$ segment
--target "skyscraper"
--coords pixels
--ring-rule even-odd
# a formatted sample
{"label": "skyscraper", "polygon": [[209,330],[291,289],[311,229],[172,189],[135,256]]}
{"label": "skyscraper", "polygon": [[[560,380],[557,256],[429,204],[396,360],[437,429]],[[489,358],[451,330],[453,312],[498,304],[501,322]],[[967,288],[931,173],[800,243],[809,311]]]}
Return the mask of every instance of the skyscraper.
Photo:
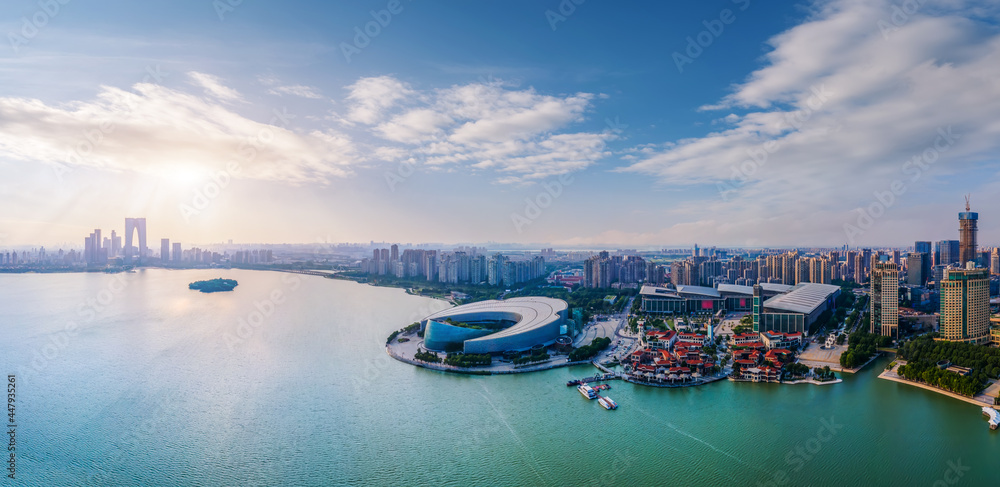
{"label": "skyscraper", "polygon": [[160,252],[161,262],[168,262],[170,259],[170,242],[168,238],[161,238],[161,248]]}
{"label": "skyscraper", "polygon": [[898,324],[899,272],[896,263],[881,261],[873,264],[870,280],[871,306],[870,315],[871,319],[870,332],[884,336],[889,336],[894,339],[898,338]]}
{"label": "skyscraper", "polygon": [[987,269],[948,269],[940,285],[941,298],[940,333],[945,340],[979,343],[989,342],[989,279]]}
{"label": "skyscraper", "polygon": [[125,258],[125,264],[132,264],[133,235],[136,230],[138,233],[138,254],[140,263],[145,258],[146,246],[146,218],[125,218],[126,231],[124,252]]}
{"label": "skyscraper", "polygon": [[182,259],[182,252],[181,243],[175,242],[172,245],[172,260],[175,262],[180,262]]}
{"label": "skyscraper", "polygon": [[931,241],[916,241],[914,247],[914,252],[920,252],[928,254],[932,254]]}
{"label": "skyscraper", "polygon": [[959,241],[959,261],[961,266],[965,266],[968,261],[976,261],[977,257],[977,231],[978,213],[970,211],[969,197],[967,195],[966,200],[966,211],[959,213],[960,230]]}
{"label": "skyscraper", "polygon": [[955,240],[943,240],[936,243],[937,248],[935,254],[939,259],[933,263],[935,265],[948,265],[959,262],[959,241]]}
{"label": "skyscraper", "polygon": [[910,252],[907,257],[907,283],[911,285],[922,286],[928,281],[930,267],[929,265],[930,261],[929,254],[922,252]]}

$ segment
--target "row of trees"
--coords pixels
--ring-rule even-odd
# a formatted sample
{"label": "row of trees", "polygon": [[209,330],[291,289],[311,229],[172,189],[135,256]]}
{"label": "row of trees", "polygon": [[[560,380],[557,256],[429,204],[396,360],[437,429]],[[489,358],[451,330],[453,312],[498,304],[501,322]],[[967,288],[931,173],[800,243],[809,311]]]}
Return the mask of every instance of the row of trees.
{"label": "row of trees", "polygon": [[841,366],[847,368],[855,368],[864,364],[870,360],[877,352],[877,348],[891,345],[891,337],[883,336],[873,334],[860,330],[850,334],[848,341],[848,350],[841,355],[840,360]]}
{"label": "row of trees", "polygon": [[792,376],[803,376],[809,373],[809,367],[803,364],[799,363],[790,363],[784,367],[785,372],[786,372]]}
{"label": "row of trees", "polygon": [[997,379],[1000,374],[1000,348],[995,348],[967,343],[943,341],[934,341],[930,336],[921,336],[902,345],[898,352],[899,357],[910,362],[919,361],[935,364],[943,360],[958,365],[980,371],[990,378]]}
{"label": "row of trees", "polygon": [[[1000,374],[1000,349],[967,343],[934,340],[932,335],[926,335],[904,343],[899,349],[898,354],[900,358],[908,361],[907,365],[900,366],[897,371],[902,377],[936,386],[957,393],[972,397],[986,387],[989,379],[997,379]],[[966,376],[937,367],[938,362],[947,362],[972,369],[971,373]]]}
{"label": "row of trees", "polygon": [[986,375],[980,372],[964,376],[957,373],[939,368],[933,363],[921,361],[914,361],[901,366],[897,369],[897,373],[904,378],[915,381],[922,382],[956,393],[972,397],[986,386]]}
{"label": "row of trees", "polygon": [[542,350],[536,352],[531,355],[517,357],[511,360],[514,365],[520,365],[548,360],[550,357],[546,350]]}
{"label": "row of trees", "polygon": [[611,342],[610,338],[600,337],[593,340],[593,342],[589,345],[572,350],[569,354],[569,361],[576,361],[589,359],[597,355],[601,351],[607,348]]}
{"label": "row of trees", "polygon": [[423,350],[417,352],[414,357],[415,359],[426,362],[433,363],[440,363],[441,359],[436,352],[432,352]]}
{"label": "row of trees", "polygon": [[490,354],[467,354],[451,353],[453,354],[448,354],[444,361],[446,365],[461,367],[486,366],[491,365],[492,361],[492,358]]}

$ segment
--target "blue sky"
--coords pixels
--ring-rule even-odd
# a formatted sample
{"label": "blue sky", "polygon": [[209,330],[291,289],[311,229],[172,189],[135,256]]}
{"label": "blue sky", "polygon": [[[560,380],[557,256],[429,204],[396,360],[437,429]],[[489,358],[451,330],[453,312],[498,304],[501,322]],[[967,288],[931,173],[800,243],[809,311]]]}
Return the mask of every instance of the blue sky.
{"label": "blue sky", "polygon": [[187,242],[286,242],[349,241],[550,243],[557,246],[790,245],[910,245],[913,240],[954,239],[965,192],[981,214],[981,245],[991,245],[1000,237],[988,208],[995,207],[1000,123],[1000,9],[990,2],[735,1],[673,2],[358,2],[92,2],[52,0],[60,7],[46,12],[34,1],[6,2],[0,17],[0,140],[0,245],[76,243],[94,228],[119,229],[125,216],[147,216],[152,236]]}

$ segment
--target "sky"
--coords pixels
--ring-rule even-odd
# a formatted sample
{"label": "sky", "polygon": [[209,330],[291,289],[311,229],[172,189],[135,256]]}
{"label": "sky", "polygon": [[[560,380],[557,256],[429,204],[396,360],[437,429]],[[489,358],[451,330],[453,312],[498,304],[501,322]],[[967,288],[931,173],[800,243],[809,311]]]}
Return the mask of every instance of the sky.
{"label": "sky", "polygon": [[124,217],[147,217],[150,241],[267,243],[356,242],[536,243],[559,247],[778,246],[910,246],[914,240],[957,239],[957,215],[969,194],[980,217],[980,246],[1000,243],[998,152],[1000,141],[1000,4],[986,1],[802,1],[718,0],[694,2],[486,1],[481,2],[389,0],[342,2],[8,0],[0,11],[0,247],[21,245],[78,246],[94,228],[124,232]]}

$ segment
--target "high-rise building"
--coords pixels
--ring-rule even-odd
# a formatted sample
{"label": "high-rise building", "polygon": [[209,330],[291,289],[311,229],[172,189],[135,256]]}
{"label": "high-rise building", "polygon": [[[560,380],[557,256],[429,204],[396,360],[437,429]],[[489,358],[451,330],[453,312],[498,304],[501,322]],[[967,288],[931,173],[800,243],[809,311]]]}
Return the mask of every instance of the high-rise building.
{"label": "high-rise building", "polygon": [[1000,274],[1000,249],[996,248],[992,249],[990,261],[990,272],[995,275]]}
{"label": "high-rise building", "polygon": [[977,231],[978,213],[969,211],[971,210],[968,197],[966,197],[966,211],[959,213],[960,230],[959,239],[959,262],[961,266],[965,266],[967,262],[976,261],[977,257]]}
{"label": "high-rise building", "polygon": [[894,339],[898,338],[898,328],[899,272],[895,263],[884,261],[877,261],[873,265],[870,281],[871,306],[870,313],[870,333],[889,336]]}
{"label": "high-rise building", "polygon": [[940,259],[934,262],[934,265],[948,265],[959,262],[960,258],[959,252],[960,242],[956,240],[943,240],[936,243],[935,255]]}
{"label": "high-rise building", "polygon": [[172,260],[175,262],[180,262],[182,259],[182,252],[181,243],[175,242],[172,245]]}
{"label": "high-rise building", "polygon": [[787,253],[782,257],[781,274],[782,283],[786,285],[794,285],[796,282],[795,275],[796,277],[796,264],[797,256],[792,253]]}
{"label": "high-rise building", "polygon": [[169,261],[170,249],[170,242],[168,238],[161,238],[161,247],[160,254],[161,262],[165,262]]}
{"label": "high-rise building", "polygon": [[964,268],[966,269],[946,269],[944,278],[940,284],[941,301],[940,330],[942,337],[947,340],[968,342],[981,344],[989,341],[989,277],[986,269]]}
{"label": "high-rise building", "polygon": [[111,235],[111,247],[108,253],[110,257],[118,257],[121,253],[122,245],[122,241],[121,237],[117,235],[115,230],[112,230]]}
{"label": "high-rise building", "polygon": [[914,247],[914,252],[920,252],[925,253],[930,255],[932,252],[932,245],[930,241],[916,241]]}
{"label": "high-rise building", "polygon": [[132,254],[133,242],[133,236],[136,231],[138,232],[138,248],[139,262],[142,262],[146,255],[146,218],[125,218],[126,231],[124,252],[126,264],[132,264],[133,252]]}
{"label": "high-rise building", "polygon": [[907,284],[919,286],[925,285],[929,277],[929,270],[930,259],[929,254],[922,252],[910,252],[907,257]]}

